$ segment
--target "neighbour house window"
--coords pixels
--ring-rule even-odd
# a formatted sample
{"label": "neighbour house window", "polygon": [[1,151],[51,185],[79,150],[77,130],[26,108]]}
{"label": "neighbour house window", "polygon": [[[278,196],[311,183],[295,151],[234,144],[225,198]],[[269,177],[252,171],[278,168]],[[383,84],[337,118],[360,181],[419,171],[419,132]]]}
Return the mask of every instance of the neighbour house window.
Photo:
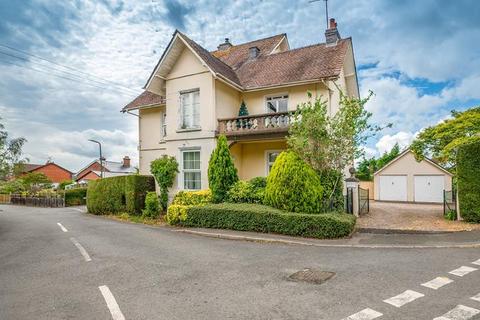
{"label": "neighbour house window", "polygon": [[267,175],[269,174],[271,170],[276,159],[280,153],[282,151],[267,151],[266,156],[266,161]]}
{"label": "neighbour house window", "polygon": [[180,121],[180,129],[191,129],[200,128],[200,110],[199,93],[199,89],[194,91],[182,92],[180,95],[180,114],[181,112]]}
{"label": "neighbour house window", "polygon": [[200,151],[183,151],[183,184],[184,184],[183,188],[189,190],[197,190],[201,189],[201,181],[200,158]]}
{"label": "neighbour house window", "polygon": [[166,137],[167,133],[166,128],[167,130],[166,117],[166,112],[163,112],[161,116],[161,136],[162,138]]}
{"label": "neighbour house window", "polygon": [[268,113],[285,112],[288,111],[288,95],[277,95],[275,96],[271,96],[266,98],[266,102],[267,110]]}

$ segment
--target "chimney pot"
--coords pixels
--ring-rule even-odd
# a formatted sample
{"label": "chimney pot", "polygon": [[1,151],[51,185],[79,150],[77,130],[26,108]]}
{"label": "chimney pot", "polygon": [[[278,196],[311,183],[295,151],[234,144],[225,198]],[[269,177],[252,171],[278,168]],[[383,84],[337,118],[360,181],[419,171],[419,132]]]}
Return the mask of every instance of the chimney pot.
{"label": "chimney pot", "polygon": [[229,48],[233,46],[232,45],[229,40],[229,38],[225,38],[225,42],[220,44],[217,48],[221,51],[229,49]]}
{"label": "chimney pot", "polygon": [[123,161],[123,167],[127,168],[130,167],[130,158],[128,156],[124,156]]}
{"label": "chimney pot", "polygon": [[337,28],[337,24],[334,18],[330,18],[329,21],[329,28],[332,29]]}
{"label": "chimney pot", "polygon": [[256,47],[253,47],[249,48],[249,57],[250,59],[254,59],[258,57],[260,53],[260,49],[259,48],[255,46]]}
{"label": "chimney pot", "polygon": [[337,43],[341,38],[337,28],[337,24],[334,18],[329,19],[329,28],[325,31],[326,43],[327,46],[335,46]]}

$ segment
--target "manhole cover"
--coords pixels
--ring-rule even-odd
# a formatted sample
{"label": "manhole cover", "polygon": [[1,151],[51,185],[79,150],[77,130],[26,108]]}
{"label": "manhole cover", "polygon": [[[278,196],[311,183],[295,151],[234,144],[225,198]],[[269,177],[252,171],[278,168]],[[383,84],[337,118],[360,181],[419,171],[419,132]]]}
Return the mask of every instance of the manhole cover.
{"label": "manhole cover", "polygon": [[305,269],[297,272],[289,276],[288,279],[294,281],[299,281],[317,284],[320,284],[328,280],[336,274],[333,272],[324,271],[316,269],[307,268]]}

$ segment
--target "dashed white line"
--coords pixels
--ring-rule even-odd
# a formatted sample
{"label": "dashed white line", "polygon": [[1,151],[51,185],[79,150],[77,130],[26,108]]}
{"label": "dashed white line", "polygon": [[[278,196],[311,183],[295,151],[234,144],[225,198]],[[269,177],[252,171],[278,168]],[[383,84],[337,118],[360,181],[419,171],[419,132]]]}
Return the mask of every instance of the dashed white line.
{"label": "dashed white line", "polygon": [[480,293],[470,298],[471,299],[477,301],[479,301],[480,303]]}
{"label": "dashed white line", "polygon": [[383,301],[398,308],[402,306],[419,298],[424,297],[424,294],[411,290],[406,290],[406,291],[398,295],[385,300]]}
{"label": "dashed white line", "polygon": [[63,232],[68,232],[68,231],[59,221],[57,224],[61,229]]}
{"label": "dashed white line", "polygon": [[457,305],[455,308],[449,311],[445,314],[439,317],[434,318],[433,320],[465,320],[470,319],[476,315],[480,313],[480,310],[473,308],[461,305]]}
{"label": "dashed white line", "polygon": [[383,314],[372,309],[368,308],[365,309],[346,318],[342,319],[343,320],[369,320],[377,318],[383,315]]}
{"label": "dashed white line", "polygon": [[472,264],[479,265],[480,265],[480,259],[477,260],[473,262],[472,263]]}
{"label": "dashed white line", "polygon": [[452,280],[447,277],[438,277],[434,279],[425,283],[421,284],[422,286],[436,290],[454,281]]}
{"label": "dashed white line", "polygon": [[125,318],[120,309],[119,306],[110,290],[107,286],[103,285],[99,287],[99,291],[100,290],[104,298],[112,316],[113,320],[125,320]]}
{"label": "dashed white line", "polygon": [[91,259],[89,255],[82,245],[74,238],[73,237],[69,239],[73,242],[73,243],[79,250],[82,255],[87,262],[91,261]]}
{"label": "dashed white line", "polygon": [[479,270],[476,268],[465,266],[463,266],[459,268],[451,271],[449,273],[454,275],[462,277],[467,274],[474,271]]}

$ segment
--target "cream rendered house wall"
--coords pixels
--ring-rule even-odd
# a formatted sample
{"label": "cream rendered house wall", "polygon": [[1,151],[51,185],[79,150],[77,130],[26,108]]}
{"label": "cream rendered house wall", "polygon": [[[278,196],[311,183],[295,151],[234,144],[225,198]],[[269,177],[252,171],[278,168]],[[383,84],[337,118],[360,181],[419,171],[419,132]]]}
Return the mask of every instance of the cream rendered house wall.
{"label": "cream rendered house wall", "polygon": [[381,175],[407,175],[407,202],[414,202],[414,175],[440,175],[444,177],[444,184],[445,190],[451,190],[452,186],[452,176],[448,174],[434,165],[424,160],[419,162],[417,162],[412,152],[408,151],[404,156],[398,158],[383,170],[374,176],[374,195],[375,200],[379,200],[379,188],[380,184],[379,180]]}

